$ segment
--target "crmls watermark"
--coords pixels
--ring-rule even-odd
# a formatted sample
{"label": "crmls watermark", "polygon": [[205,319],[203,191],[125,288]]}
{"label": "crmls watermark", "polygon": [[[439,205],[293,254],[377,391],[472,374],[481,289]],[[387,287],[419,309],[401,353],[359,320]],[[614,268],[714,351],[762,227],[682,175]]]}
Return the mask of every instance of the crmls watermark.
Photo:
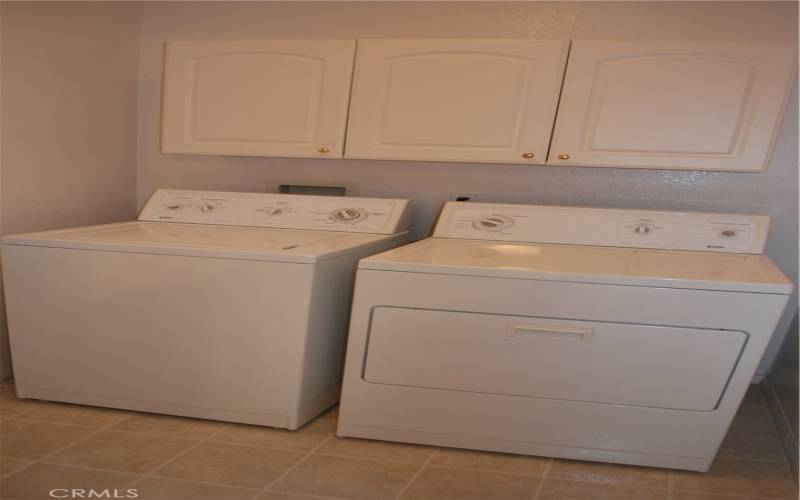
{"label": "crmls watermark", "polygon": [[131,499],[140,497],[137,489],[131,488],[123,490],[115,489],[76,489],[53,489],[49,491],[49,496],[58,499]]}

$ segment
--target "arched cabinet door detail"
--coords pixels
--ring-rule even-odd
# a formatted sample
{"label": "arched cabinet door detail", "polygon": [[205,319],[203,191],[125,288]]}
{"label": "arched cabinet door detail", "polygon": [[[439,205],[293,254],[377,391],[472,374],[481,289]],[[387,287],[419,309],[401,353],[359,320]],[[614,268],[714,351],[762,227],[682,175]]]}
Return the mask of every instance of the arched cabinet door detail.
{"label": "arched cabinet door detail", "polygon": [[795,50],[790,46],[728,43],[629,42],[573,41],[548,162],[555,165],[576,165],[616,167],[746,171],[762,171],[766,168],[795,70]]}
{"label": "arched cabinet door detail", "polygon": [[364,158],[541,164],[545,161],[570,41],[429,39],[425,40],[360,40],[355,68],[345,157]]}
{"label": "arched cabinet door detail", "polygon": [[355,41],[320,40],[316,41],[290,40],[247,42],[172,42],[167,44],[164,85],[162,136],[162,151],[166,153],[181,153],[305,157],[342,157],[350,86],[355,47]]}

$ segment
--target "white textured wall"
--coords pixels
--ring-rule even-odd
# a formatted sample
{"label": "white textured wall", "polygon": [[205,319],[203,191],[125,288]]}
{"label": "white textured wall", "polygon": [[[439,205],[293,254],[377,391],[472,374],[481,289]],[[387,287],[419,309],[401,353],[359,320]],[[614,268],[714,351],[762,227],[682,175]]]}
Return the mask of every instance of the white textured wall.
{"label": "white textured wall", "polygon": [[[0,6],[1,39],[0,85],[2,145],[0,152],[0,209],[2,232],[6,234],[130,219],[136,215],[136,131],[140,5],[131,3],[4,2]],[[0,317],[0,376],[10,374],[4,319]]]}
{"label": "white textured wall", "polygon": [[163,45],[167,40],[212,39],[448,37],[727,40],[793,42],[797,41],[797,7],[795,3],[672,2],[436,3],[385,2],[363,3],[173,3],[146,3],[143,8],[140,76],[138,194],[140,206],[157,187],[258,191],[274,189],[281,181],[325,182],[355,186],[354,194],[381,196],[405,196],[415,199],[413,224],[416,237],[426,235],[441,203],[452,193],[478,193],[481,201],[503,201],[612,207],[693,210],[770,214],[775,218],[767,252],[793,280],[797,282],[797,163],[798,159],[797,100],[796,88],[767,174],[560,167],[356,160],[290,159],[168,155],[159,154],[161,76]]}

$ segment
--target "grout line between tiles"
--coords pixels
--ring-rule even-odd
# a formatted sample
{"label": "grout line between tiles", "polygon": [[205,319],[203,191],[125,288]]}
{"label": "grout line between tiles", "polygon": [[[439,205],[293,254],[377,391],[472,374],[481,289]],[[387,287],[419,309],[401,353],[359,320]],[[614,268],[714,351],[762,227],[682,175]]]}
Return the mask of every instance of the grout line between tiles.
{"label": "grout line between tiles", "polygon": [[5,478],[13,474],[26,468],[30,465],[32,465],[33,461],[29,459],[26,459],[4,455],[5,457],[23,461],[26,462],[31,462],[25,464],[18,468],[12,470],[4,474],[0,474],[0,479]]}
{"label": "grout line between tiles", "polygon": [[[104,426],[95,427],[93,432],[77,440],[35,459],[9,456],[12,458],[19,458],[31,461],[24,466],[6,475],[2,476],[4,478],[23,471],[39,463],[49,465],[72,466],[68,464],[49,462],[49,458],[71,447],[87,441],[102,432],[117,424],[130,415],[126,415],[118,420],[109,423]],[[44,421],[50,423],[81,428],[85,429],[88,427],[69,424],[65,424],[60,422]],[[27,421],[42,422],[38,420],[25,420]],[[106,469],[97,469],[106,472],[110,471]],[[80,468],[87,468],[80,466],[73,466]],[[121,471],[112,471],[116,473]],[[128,472],[128,474],[136,474]],[[30,410],[32,412],[35,408]]]}
{"label": "grout line between tiles", "polygon": [[10,420],[19,419],[30,413],[31,413],[37,409],[37,408],[33,407],[35,408],[30,408],[26,410],[24,410],[19,414],[14,415],[12,416],[4,417],[3,420]]}
{"label": "grout line between tiles", "polygon": [[332,433],[310,450],[294,464],[281,474],[271,481],[260,490],[251,498],[254,499],[270,490],[270,488],[296,469],[312,455],[316,450],[320,448],[333,438],[336,434]]}
{"label": "grout line between tiles", "polygon": [[434,458],[438,452],[438,450],[434,450],[431,454],[426,461],[419,465],[418,470],[414,473],[406,484],[400,490],[393,498],[393,500],[399,499],[410,487],[413,483],[423,472],[427,468]]}
{"label": "grout line between tiles", "polygon": [[[221,439],[213,440],[214,443],[255,449],[283,451],[297,453],[308,453],[312,450],[316,449],[318,445],[314,445],[312,448],[306,449],[291,448],[287,447],[271,446],[259,445],[243,443],[235,441],[230,441]],[[264,427],[268,429],[272,429],[274,428]],[[287,431],[290,432],[297,432],[295,431]],[[328,436],[324,439],[327,440]]]}
{"label": "grout line between tiles", "polygon": [[[167,479],[173,481],[204,485],[209,485],[229,488],[249,490],[250,491],[258,492],[261,490],[252,487],[219,482],[198,480],[193,479],[173,477],[171,476],[160,475],[156,472],[145,474],[149,478],[154,477],[152,478]],[[141,479],[146,479],[143,477],[137,478],[137,482]]]}
{"label": "grout line between tiles", "polygon": [[667,500],[672,500],[673,498],[674,484],[674,472],[673,470],[669,470],[667,474]]}
{"label": "grout line between tiles", "polygon": [[[435,464],[430,464],[426,468],[453,470],[468,472],[486,473],[496,475],[500,475],[516,477],[521,477],[539,479],[544,479],[544,475],[538,475],[515,473],[499,470],[488,468],[477,469],[475,468],[467,468]],[[387,460],[375,460],[386,464]],[[548,458],[546,457],[536,457],[539,458]],[[348,457],[351,458],[359,458],[357,457]],[[411,465],[419,465],[417,464],[408,464]],[[581,482],[580,480],[575,482]]]}
{"label": "grout line between tiles", "polygon": [[[109,430],[111,426],[116,425],[122,418],[118,420],[107,424],[103,426],[94,427],[95,430],[86,436],[42,456],[35,460],[36,462],[45,461],[57,454],[67,449],[87,441],[104,431]],[[52,421],[45,421],[48,423],[83,428],[81,429],[86,429],[89,427]],[[43,422],[38,420],[28,420],[26,421]]]}
{"label": "grout line between tiles", "polygon": [[722,457],[716,456],[713,460],[719,460],[734,461],[754,463],[780,464],[787,463],[785,459],[779,460],[770,460],[750,458],[740,457]]}
{"label": "grout line between tiles", "polygon": [[545,467],[541,477],[541,480],[531,500],[537,500],[540,496],[544,488],[545,483],[554,464],[556,459],[551,458]]}
{"label": "grout line between tiles", "polygon": [[[98,425],[85,424],[68,422],[45,418],[39,418],[29,417],[27,414],[16,417],[17,420],[21,420],[29,422],[42,422],[86,428],[98,429]],[[131,415],[124,415],[121,419],[113,421],[109,424],[104,424],[102,427],[109,430],[118,430],[116,429],[111,429],[112,426],[116,425],[129,417]]]}
{"label": "grout line between tiles", "polygon": [[[419,466],[424,464],[429,460],[412,462],[412,461],[397,460],[390,458],[379,458],[337,453],[323,452],[316,451],[316,455],[341,458],[353,459],[357,460],[384,463],[389,463],[406,465]],[[457,467],[443,466],[437,466],[436,467],[469,471],[474,472],[486,472],[486,470],[480,469],[466,469]],[[525,475],[514,473],[498,472],[502,474],[518,476],[526,476]]]}
{"label": "grout line between tiles", "polygon": [[[644,484],[640,484],[635,482],[619,482],[621,483],[599,481],[595,480],[581,480],[561,478],[557,477],[558,478],[548,478],[549,480],[554,481],[586,485],[616,487],[636,488],[640,489],[664,492],[668,490],[667,486],[660,487],[658,486]],[[708,493],[700,490],[680,490],[683,491],[690,491],[694,493]]]}
{"label": "grout line between tiles", "polygon": [[[353,500],[352,498],[327,496],[317,495],[305,493],[300,493],[294,492],[290,493],[286,492],[281,492],[273,490],[268,490],[265,492],[259,491],[259,494],[268,493],[282,493],[292,496],[290,497],[306,498],[314,500]],[[250,500],[257,500],[257,497],[249,499]]]}
{"label": "grout line between tiles", "polygon": [[203,444],[218,434],[229,428],[229,424],[225,424],[221,428],[205,437],[204,439],[198,441],[194,444],[171,458],[165,462],[159,465],[149,472],[141,475],[128,486],[132,486],[139,483],[145,479],[156,474],[161,469]]}
{"label": "grout line between tiles", "polygon": [[710,492],[706,490],[697,490],[675,489],[674,492],[679,493],[701,494],[721,497],[722,499],[729,498],[733,500],[737,499],[756,500],[787,500],[787,497],[775,497],[773,496],[767,497],[756,495],[741,495],[729,493],[724,493]]}
{"label": "grout line between tiles", "polygon": [[794,479],[795,477],[791,468],[788,457],[784,453],[782,463],[784,464],[784,468],[789,477],[791,482],[794,487],[796,493],[798,493],[798,488],[797,484]]}
{"label": "grout line between tiles", "polygon": [[133,476],[137,476],[142,475],[139,473],[131,472],[115,469],[101,468],[78,464],[67,463],[52,461],[44,459],[41,459],[36,462],[42,464],[74,468],[92,471],[110,473],[108,472],[115,473],[124,474]]}

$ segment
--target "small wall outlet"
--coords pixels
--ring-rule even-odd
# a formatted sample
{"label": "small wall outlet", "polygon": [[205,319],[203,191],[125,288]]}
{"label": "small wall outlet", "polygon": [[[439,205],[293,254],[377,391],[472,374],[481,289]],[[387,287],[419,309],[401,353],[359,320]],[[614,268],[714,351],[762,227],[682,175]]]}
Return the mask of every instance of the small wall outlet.
{"label": "small wall outlet", "polygon": [[479,197],[479,193],[465,193],[461,192],[459,193],[452,193],[448,196],[450,201],[460,201],[464,202],[469,201],[478,201]]}

